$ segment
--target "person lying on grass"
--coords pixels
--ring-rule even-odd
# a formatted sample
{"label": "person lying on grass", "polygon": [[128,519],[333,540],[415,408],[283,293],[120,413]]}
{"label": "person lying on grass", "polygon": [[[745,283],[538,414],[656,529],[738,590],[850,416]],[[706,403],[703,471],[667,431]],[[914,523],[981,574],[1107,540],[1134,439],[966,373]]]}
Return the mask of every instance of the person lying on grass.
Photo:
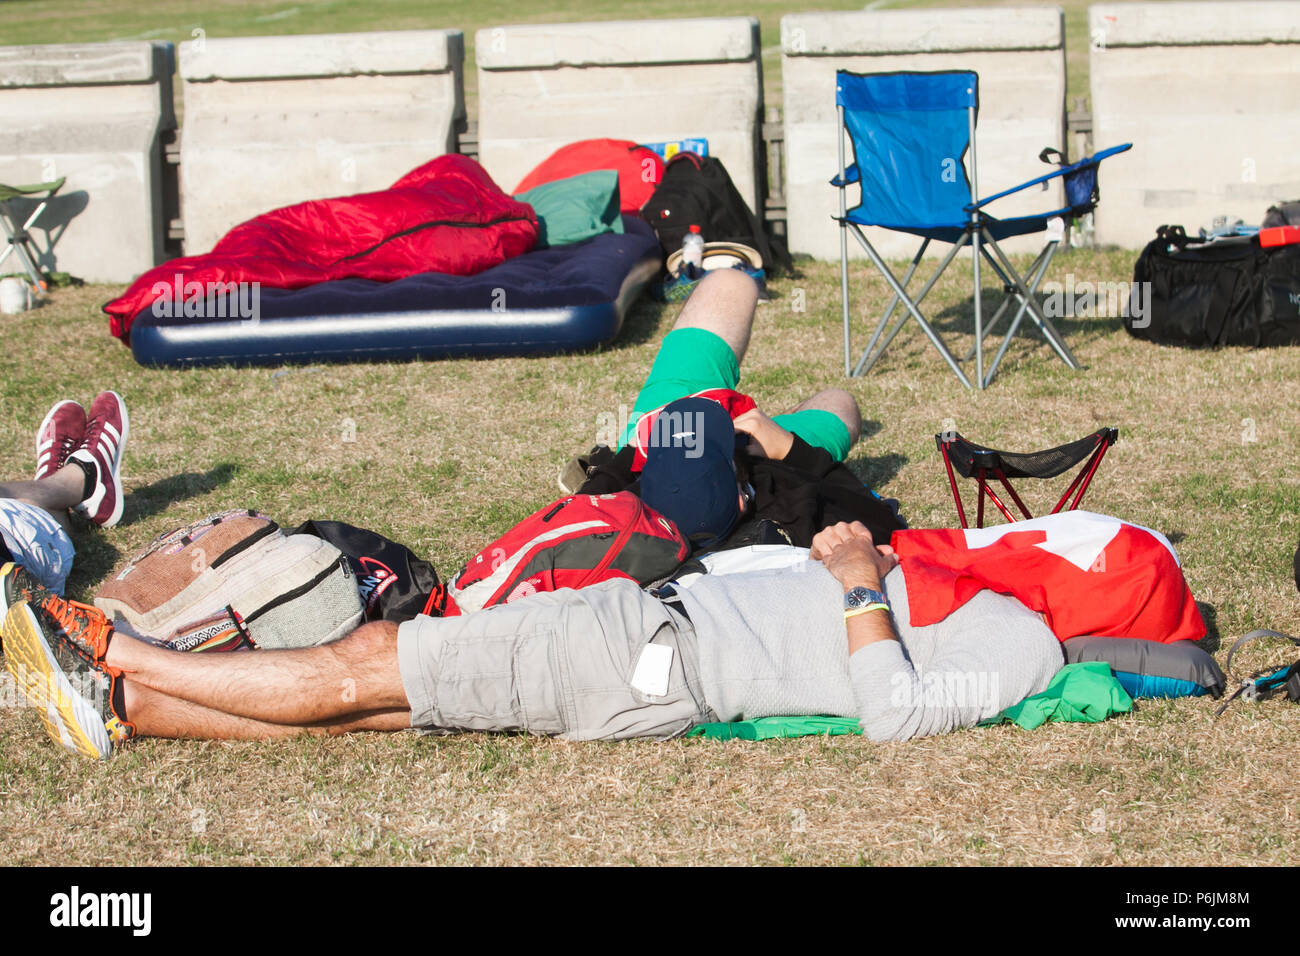
{"label": "person lying on grass", "polygon": [[[638,493],[652,508],[671,519],[689,540],[714,544],[724,541],[746,515],[770,516],[782,524],[793,543],[805,546],[822,526],[813,519],[818,489],[834,500],[824,505],[827,521],[862,519],[881,540],[903,523],[840,465],[860,436],[863,421],[853,395],[838,387],[821,390],[784,413],[770,417],[748,396],[737,391],[758,305],[758,286],[747,273],[734,269],[717,269],[700,280],[662,342],[618,442],[618,454],[593,471],[566,469],[559,482],[565,493],[602,493],[623,490],[639,477]],[[697,431],[698,408],[707,401],[725,409],[725,456],[715,462],[715,456],[697,454],[696,441],[682,455],[679,438]],[[758,470],[762,477],[738,474],[732,456],[744,448],[742,459],[787,462],[790,469]],[[790,482],[812,486],[789,489]]]}
{"label": "person lying on grass", "polygon": [[206,655],[171,651],[113,631],[101,611],[57,597],[30,581],[2,623],[6,665],[56,743],[89,757],[106,757],[131,736],[260,739],[299,734],[418,729],[433,733],[519,731],[578,740],[678,736],[700,723],[808,713],[857,718],[874,740],[900,740],[968,727],[1045,688],[1064,663],[1059,641],[1041,619],[1017,600],[985,590],[935,625],[910,627],[904,574],[891,547],[876,545],[864,525],[838,523],[818,533],[809,552],[789,549],[802,560],[780,569],[702,576],[689,587],[648,593],[628,579],[609,580],[585,589],[540,593],[464,616],[367,623],[336,643],[305,649]]}

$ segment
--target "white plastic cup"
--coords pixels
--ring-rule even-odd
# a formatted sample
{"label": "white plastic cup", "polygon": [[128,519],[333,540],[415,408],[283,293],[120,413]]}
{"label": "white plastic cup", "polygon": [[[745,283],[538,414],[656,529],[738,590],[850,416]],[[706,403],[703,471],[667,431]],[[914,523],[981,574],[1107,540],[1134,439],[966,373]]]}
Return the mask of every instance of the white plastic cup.
{"label": "white plastic cup", "polygon": [[20,278],[10,276],[0,280],[0,313],[7,314],[16,314],[32,308],[32,291],[28,283]]}

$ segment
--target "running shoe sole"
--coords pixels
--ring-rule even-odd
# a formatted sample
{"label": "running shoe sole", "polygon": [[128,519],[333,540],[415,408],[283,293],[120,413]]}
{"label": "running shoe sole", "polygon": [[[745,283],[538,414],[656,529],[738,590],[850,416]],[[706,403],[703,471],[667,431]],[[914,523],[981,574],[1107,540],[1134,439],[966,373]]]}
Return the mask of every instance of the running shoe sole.
{"label": "running shoe sole", "polygon": [[67,750],[93,759],[108,759],[112,749],[109,735],[98,709],[75,689],[54,655],[33,610],[24,602],[10,608],[3,622],[4,662],[30,706],[36,709],[50,737]]}

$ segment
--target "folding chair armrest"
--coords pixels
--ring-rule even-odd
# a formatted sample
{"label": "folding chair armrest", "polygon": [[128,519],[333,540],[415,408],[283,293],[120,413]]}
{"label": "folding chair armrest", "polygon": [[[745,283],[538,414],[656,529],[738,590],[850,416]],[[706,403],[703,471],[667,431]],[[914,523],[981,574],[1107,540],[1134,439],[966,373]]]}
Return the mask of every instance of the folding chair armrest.
{"label": "folding chair armrest", "polygon": [[831,185],[840,188],[860,181],[860,173],[857,163],[852,163],[846,169],[843,177],[838,175],[834,177],[829,181]]}
{"label": "folding chair armrest", "polygon": [[1131,149],[1133,143],[1126,143],[1114,147],[1110,147],[1069,165],[1059,167],[1049,173],[965,206],[965,211],[970,212],[977,210],[992,202],[1030,187],[1044,183],[1054,178],[1072,174],[1088,166],[1099,166],[1102,161],[1110,156]]}
{"label": "folding chair armrest", "polygon": [[977,210],[990,203],[1033,186],[1041,184],[1074,171],[1081,163],[1066,167],[1062,167],[1042,176],[1030,180],[1006,190],[966,205],[964,209],[968,212]]}

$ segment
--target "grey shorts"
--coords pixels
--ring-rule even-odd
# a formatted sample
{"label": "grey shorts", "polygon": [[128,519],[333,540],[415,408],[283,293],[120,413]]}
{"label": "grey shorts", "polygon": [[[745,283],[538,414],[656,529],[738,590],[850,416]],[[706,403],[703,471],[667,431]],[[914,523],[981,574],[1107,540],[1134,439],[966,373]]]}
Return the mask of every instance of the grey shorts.
{"label": "grey shorts", "polygon": [[464,731],[522,731],[577,740],[677,736],[698,723],[716,720],[700,689],[695,633],[687,622],[629,580],[613,580],[583,589],[543,593],[463,616],[444,618],[419,617],[398,626],[398,664],[411,711],[411,726],[437,733]]}
{"label": "grey shorts", "polygon": [[74,561],[75,551],[73,543],[64,529],[50,513],[33,505],[10,498],[0,498],[0,533],[15,562],[34,575],[41,584],[60,595],[64,592],[65,583]]}

